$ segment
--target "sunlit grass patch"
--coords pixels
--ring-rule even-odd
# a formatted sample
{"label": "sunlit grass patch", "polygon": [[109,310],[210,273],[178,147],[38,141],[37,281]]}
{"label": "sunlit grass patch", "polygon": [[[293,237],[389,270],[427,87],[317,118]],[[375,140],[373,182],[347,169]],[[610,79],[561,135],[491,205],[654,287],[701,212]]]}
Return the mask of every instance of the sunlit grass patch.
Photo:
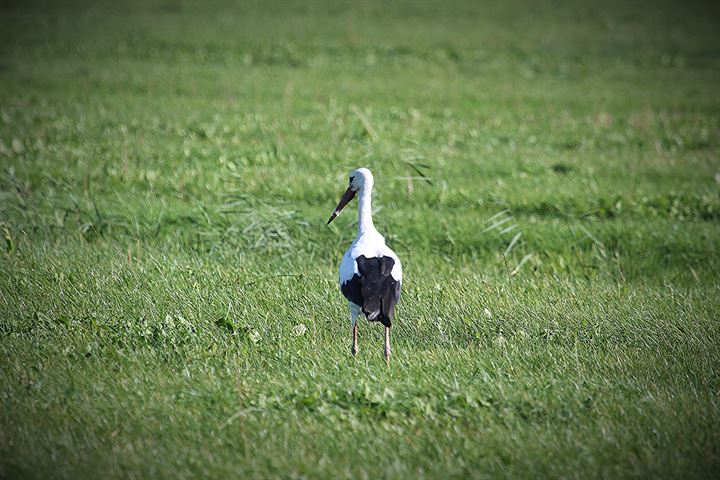
{"label": "sunlit grass patch", "polygon": [[[720,244],[718,42],[710,6],[621,4],[544,6],[533,3],[299,3],[90,5],[69,3],[4,6],[0,15],[0,420],[0,478],[113,478],[282,477],[296,478],[713,477],[720,464],[718,277]],[[359,355],[350,356],[350,316],[336,284],[339,259],[356,232],[352,212],[324,225],[353,167],[371,167],[376,179],[375,224],[404,262],[405,281],[392,336],[394,359],[389,369],[382,360],[383,331],[361,322]]]}

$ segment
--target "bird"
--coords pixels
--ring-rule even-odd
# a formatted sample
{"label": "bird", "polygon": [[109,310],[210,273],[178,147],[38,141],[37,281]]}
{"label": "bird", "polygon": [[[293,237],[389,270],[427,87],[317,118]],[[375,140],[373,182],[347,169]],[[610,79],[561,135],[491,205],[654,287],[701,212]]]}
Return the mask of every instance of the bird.
{"label": "bird", "polygon": [[327,226],[333,221],[353,198],[358,197],[358,221],[356,237],[342,258],[339,270],[339,283],[341,292],[348,301],[352,326],[352,343],[351,352],[354,358],[358,351],[357,331],[359,314],[364,315],[369,322],[381,322],[385,330],[384,359],[389,366],[391,356],[390,333],[396,305],[400,298],[402,279],[402,266],[399,258],[386,244],[384,238],[376,229],[373,223],[371,201],[374,179],[370,170],[366,168],[358,168],[350,173],[348,187],[330,216]]}

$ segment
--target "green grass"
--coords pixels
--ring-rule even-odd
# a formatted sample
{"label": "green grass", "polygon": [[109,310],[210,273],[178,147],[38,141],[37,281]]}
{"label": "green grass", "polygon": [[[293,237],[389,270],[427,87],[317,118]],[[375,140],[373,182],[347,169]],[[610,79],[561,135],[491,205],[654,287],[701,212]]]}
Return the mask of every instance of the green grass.
{"label": "green grass", "polygon": [[[0,10],[0,404],[0,478],[282,478],[713,477],[720,473],[720,200],[720,39],[716,32],[717,8],[705,4],[533,2],[483,3],[352,2],[205,4],[144,1],[121,6],[66,2],[3,4]],[[350,321],[336,282],[339,259],[356,231],[352,212],[325,226],[352,167],[371,167],[376,177],[375,223],[402,259],[406,278],[393,336],[394,356],[389,369],[382,360],[382,328],[361,322],[359,357],[350,357]]]}

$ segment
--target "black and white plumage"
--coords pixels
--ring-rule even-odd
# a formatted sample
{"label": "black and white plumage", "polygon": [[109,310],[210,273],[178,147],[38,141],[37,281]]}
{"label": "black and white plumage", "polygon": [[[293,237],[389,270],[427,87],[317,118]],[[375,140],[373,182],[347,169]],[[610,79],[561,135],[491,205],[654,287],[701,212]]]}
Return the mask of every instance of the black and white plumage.
{"label": "black and white plumage", "polygon": [[387,327],[391,327],[395,306],[399,298],[401,282],[395,279],[391,273],[396,260],[388,256],[370,258],[360,255],[355,260],[357,265],[358,273],[353,275],[350,279],[341,284],[341,291],[348,301],[361,308],[362,312],[369,321],[378,321]]}
{"label": "black and white plumage", "polygon": [[366,168],[360,168],[351,173],[348,188],[330,217],[329,224],[354,197],[359,195],[357,236],[344,255],[340,265],[339,279],[341,291],[348,301],[351,315],[353,331],[353,339],[352,352],[354,356],[357,352],[357,319],[361,313],[370,321],[376,321],[385,325],[385,359],[389,362],[390,354],[389,331],[392,324],[396,304],[399,300],[402,281],[402,268],[399,258],[385,243],[384,237],[375,229],[372,219],[371,204],[371,197],[374,180],[371,172]]}

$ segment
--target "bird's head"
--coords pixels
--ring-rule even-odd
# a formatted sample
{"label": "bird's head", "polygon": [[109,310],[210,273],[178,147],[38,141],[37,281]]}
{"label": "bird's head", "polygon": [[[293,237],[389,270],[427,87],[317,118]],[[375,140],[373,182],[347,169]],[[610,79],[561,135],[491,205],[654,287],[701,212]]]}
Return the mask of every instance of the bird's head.
{"label": "bird's head", "polygon": [[367,189],[371,189],[374,181],[373,176],[369,169],[365,168],[359,168],[350,172],[348,187],[330,217],[327,223],[328,224],[334,220],[348,203],[360,192]]}

